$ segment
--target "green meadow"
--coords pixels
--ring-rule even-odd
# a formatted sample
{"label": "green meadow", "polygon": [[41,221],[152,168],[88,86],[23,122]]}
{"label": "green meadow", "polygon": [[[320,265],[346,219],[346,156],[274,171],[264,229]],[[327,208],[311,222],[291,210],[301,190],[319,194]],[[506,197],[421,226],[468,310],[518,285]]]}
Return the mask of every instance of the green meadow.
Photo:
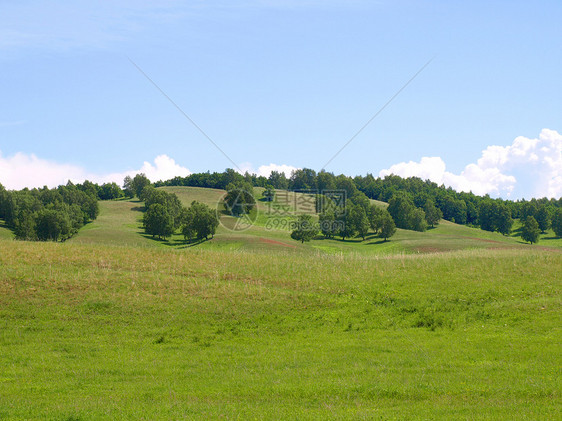
{"label": "green meadow", "polygon": [[[101,419],[499,419],[560,419],[562,411],[560,370],[562,242],[547,231],[537,245],[523,245],[516,229],[510,237],[444,222],[424,233],[400,230],[386,243],[375,237],[346,241],[318,239],[304,245],[290,239],[287,229],[268,229],[264,203],[260,201],[256,226],[235,233],[220,226],[214,239],[200,243],[187,243],[179,234],[163,242],[142,234],[142,203],[133,201],[100,202],[101,215],[66,243],[13,242],[10,231],[0,225],[0,419],[94,420]],[[222,190],[170,187],[186,205],[196,199],[214,206]]]}
{"label": "green meadow", "polygon": [[[121,245],[132,245],[183,249],[188,248],[259,251],[279,251],[293,253],[361,254],[366,255],[422,254],[462,250],[519,248],[526,249],[559,249],[562,245],[562,239],[556,238],[551,229],[542,235],[539,244],[531,246],[523,242],[520,237],[521,225],[517,220],[512,234],[507,236],[442,220],[439,225],[424,232],[420,232],[398,229],[396,234],[387,243],[370,233],[365,242],[358,238],[342,241],[338,239],[325,239],[320,236],[310,243],[301,244],[290,238],[289,223],[300,210],[294,193],[287,192],[279,201],[271,204],[261,201],[257,201],[257,210],[252,226],[247,229],[236,231],[230,229],[234,223],[235,218],[220,212],[223,208],[216,205],[225,193],[224,190],[189,187],[162,187],[165,191],[176,194],[186,207],[196,200],[218,209],[221,216],[221,223],[213,240],[201,243],[187,243],[181,234],[176,234],[165,241],[158,241],[144,234],[142,227],[142,202],[134,201],[100,201],[100,215],[97,220],[86,226],[68,242],[75,243],[91,243]],[[255,188],[255,196],[260,198],[263,188]],[[382,206],[387,205],[382,202],[372,201]],[[5,235],[12,236],[8,231]]]}

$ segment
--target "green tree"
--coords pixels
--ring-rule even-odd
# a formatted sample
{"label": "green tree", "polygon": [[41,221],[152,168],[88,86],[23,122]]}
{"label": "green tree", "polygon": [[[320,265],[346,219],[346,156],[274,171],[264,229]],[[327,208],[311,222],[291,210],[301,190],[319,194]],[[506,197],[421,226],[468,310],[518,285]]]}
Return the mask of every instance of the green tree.
{"label": "green tree", "polygon": [[169,213],[165,206],[159,203],[155,203],[150,205],[143,218],[144,227],[146,233],[152,235],[153,237],[158,236],[159,239],[168,237],[172,235],[174,231],[174,219]]}
{"label": "green tree", "polygon": [[81,191],[85,192],[88,195],[96,198],[97,200],[98,196],[99,187],[97,184],[93,183],[88,180],[86,180],[80,185],[78,185]]}
{"label": "green tree", "polygon": [[352,178],[341,174],[335,178],[336,189],[340,191],[345,191],[347,199],[351,199],[356,195],[358,191],[356,186]]}
{"label": "green tree", "polygon": [[528,216],[522,229],[521,236],[523,240],[531,243],[531,244],[539,242],[540,230],[539,226],[536,220],[533,216]]}
{"label": "green tree", "polygon": [[97,196],[91,196],[83,192],[79,199],[79,204],[84,214],[86,219],[85,219],[84,223],[95,220],[99,214],[99,206]]}
{"label": "green tree", "polygon": [[541,204],[538,208],[535,218],[542,233],[546,232],[550,226],[551,224],[551,220],[550,215],[547,208],[544,204]]}
{"label": "green tree", "polygon": [[344,212],[340,214],[336,218],[336,225],[338,229],[337,235],[338,235],[345,241],[346,238],[353,238],[356,234],[356,227],[351,217],[350,210],[351,206],[347,206]]}
{"label": "green tree", "polygon": [[190,240],[195,237],[197,233],[196,233],[193,222],[194,217],[192,208],[187,208],[183,207],[181,214],[181,230],[183,237],[184,235],[184,240]]}
{"label": "green tree", "polygon": [[357,205],[353,205],[350,211],[350,219],[349,217],[350,223],[354,225],[354,230],[361,236],[364,241],[370,227],[366,212],[361,206]]}
{"label": "green tree", "polygon": [[123,185],[123,190],[125,197],[127,197],[131,198],[135,196],[134,186],[133,183],[133,179],[129,176],[128,175],[124,178]]}
{"label": "green tree", "polygon": [[4,219],[8,226],[13,226],[16,216],[17,209],[17,205],[16,194],[12,192],[4,190],[5,191],[0,191],[0,218]]}
{"label": "green tree", "polygon": [[495,227],[497,231],[504,235],[508,235],[511,231],[512,226],[513,224],[513,220],[511,216],[511,212],[509,208],[503,203],[497,207],[495,218]]}
{"label": "green tree", "polygon": [[96,185],[86,181],[81,185],[75,185],[69,182],[54,189],[45,188],[32,190],[26,189],[10,192],[0,189],[0,215],[14,232],[17,239],[30,240],[40,240],[63,241],[71,237],[86,223],[96,218],[99,211]]}
{"label": "green tree", "polygon": [[[138,197],[141,200],[145,202],[145,207],[148,208],[150,204],[157,203],[163,204],[163,202],[159,199],[164,197],[165,192],[162,190],[157,190],[153,185],[149,184],[144,186]],[[156,195],[155,199],[152,197]]]}
{"label": "green tree", "polygon": [[329,193],[331,191],[336,189],[335,176],[331,173],[326,172],[322,171],[317,174],[317,188],[319,194]]}
{"label": "green tree", "polygon": [[496,220],[497,208],[497,204],[491,200],[488,199],[481,202],[479,206],[479,223],[482,230],[490,231],[494,232],[496,228],[495,224]]}
{"label": "green tree", "polygon": [[412,200],[410,196],[403,192],[396,192],[390,200],[388,208],[388,211],[394,220],[397,227],[405,229],[411,229],[411,224],[412,220],[410,215],[415,208]]}
{"label": "green tree", "polygon": [[71,222],[69,216],[65,212],[51,208],[43,208],[37,212],[35,222],[37,238],[42,241],[59,241],[59,240],[63,241],[70,236],[71,228]]}
{"label": "green tree", "polygon": [[289,183],[289,181],[286,176],[285,173],[276,171],[272,171],[268,179],[269,184],[270,184],[276,189],[280,189],[284,190],[288,189]]}
{"label": "green tree", "polygon": [[478,210],[475,204],[471,201],[467,200],[466,202],[467,212],[467,224],[474,225],[478,224]]}
{"label": "green tree", "polygon": [[439,223],[440,219],[442,219],[443,215],[442,211],[436,207],[434,203],[431,199],[427,199],[424,205],[425,218],[428,225],[433,227]]}
{"label": "green tree", "polygon": [[70,205],[64,203],[56,207],[57,211],[62,212],[67,214],[70,222],[70,235],[67,237],[70,237],[76,233],[84,225],[84,221],[87,219],[84,214],[82,210],[79,205],[74,203]]}
{"label": "green tree", "polygon": [[368,198],[363,192],[357,191],[355,195],[350,198],[350,202],[356,205],[361,207],[367,212],[371,204],[370,200]]}
{"label": "green tree", "polygon": [[409,228],[416,231],[423,232],[427,230],[427,225],[425,213],[422,209],[418,208],[414,208],[410,213],[408,219],[409,220],[408,224]]}
{"label": "green tree", "polygon": [[23,210],[18,216],[15,222],[14,232],[16,239],[21,240],[26,240],[30,241],[37,240],[36,225],[36,221],[33,214],[27,210]]}
{"label": "green tree", "polygon": [[119,186],[114,182],[110,183],[106,183],[101,186],[99,191],[98,196],[101,200],[110,200],[117,199],[123,197],[123,192]]}
{"label": "green tree", "polygon": [[382,219],[380,233],[380,237],[384,238],[385,243],[386,242],[388,238],[392,237],[395,234],[396,230],[396,226],[394,221],[391,215],[387,212],[386,212],[383,217]]}
{"label": "green tree", "polygon": [[317,187],[316,182],[316,173],[313,169],[304,168],[293,171],[289,180],[289,189],[294,191],[303,190],[316,190]]}
{"label": "green tree", "polygon": [[224,207],[232,216],[238,216],[249,213],[254,209],[256,202],[253,193],[252,185],[242,182],[240,183],[231,183],[226,187],[227,193],[224,199]]}
{"label": "green tree", "polygon": [[367,215],[371,229],[376,233],[378,233],[382,227],[383,219],[388,212],[387,210],[381,207],[371,203],[368,210]]}
{"label": "green tree", "polygon": [[316,224],[312,221],[312,215],[304,214],[299,216],[293,227],[293,231],[291,233],[291,238],[298,241],[301,241],[301,243],[312,240],[318,232],[318,228]]}
{"label": "green tree", "polygon": [[195,236],[199,239],[208,239],[209,236],[213,237],[219,224],[219,220],[215,211],[205,204],[195,201],[193,201],[189,209],[185,210],[182,214],[182,218],[183,222],[182,231],[184,238],[189,239]]}
{"label": "green tree", "polygon": [[136,175],[135,176],[132,181],[132,189],[137,197],[142,200],[143,200],[142,195],[143,189],[147,186],[151,185],[151,181],[147,178],[145,174],[141,173]]}
{"label": "green tree", "polygon": [[562,237],[562,208],[557,208],[555,212],[554,213],[551,224],[554,232],[557,237]]}
{"label": "green tree", "polygon": [[174,229],[178,229],[181,224],[181,212],[183,208],[181,202],[175,193],[169,193],[160,189],[155,189],[151,184],[150,186],[146,186],[141,194],[144,199],[145,205],[147,209],[153,204],[159,203],[165,207],[174,220]]}
{"label": "green tree", "polygon": [[521,206],[521,209],[520,218],[525,221],[528,216],[533,216],[536,220],[536,217],[538,210],[537,204],[535,199],[531,200],[533,201],[527,202],[523,202]]}
{"label": "green tree", "polygon": [[466,204],[464,200],[453,197],[451,192],[451,196],[447,195],[442,201],[441,205],[441,209],[443,214],[443,218],[447,220],[452,221],[458,224],[465,224],[467,219],[467,208]]}

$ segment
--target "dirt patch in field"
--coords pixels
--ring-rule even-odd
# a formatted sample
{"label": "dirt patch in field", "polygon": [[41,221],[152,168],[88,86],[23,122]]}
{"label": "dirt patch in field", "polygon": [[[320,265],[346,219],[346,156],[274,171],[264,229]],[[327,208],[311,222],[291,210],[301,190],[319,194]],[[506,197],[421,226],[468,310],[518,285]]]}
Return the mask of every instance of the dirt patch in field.
{"label": "dirt patch in field", "polygon": [[260,236],[260,241],[267,244],[273,244],[283,246],[283,247],[296,248],[296,247],[297,246],[288,244],[278,241],[274,240],[261,237]]}

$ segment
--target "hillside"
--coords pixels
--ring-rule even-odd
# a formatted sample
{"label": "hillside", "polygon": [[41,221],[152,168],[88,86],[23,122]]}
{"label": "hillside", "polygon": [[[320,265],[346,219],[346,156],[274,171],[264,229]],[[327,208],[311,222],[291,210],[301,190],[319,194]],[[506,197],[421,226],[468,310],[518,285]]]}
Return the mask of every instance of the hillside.
{"label": "hillside", "polygon": [[74,243],[86,243],[116,245],[149,246],[155,246],[155,244],[143,235],[142,224],[142,213],[143,203],[136,201],[99,201],[100,211],[98,218],[81,229],[78,234],[72,238],[67,242]]}
{"label": "hillside", "polygon": [[[155,246],[181,248],[192,247],[208,249],[251,250],[255,251],[274,250],[292,253],[353,253],[382,255],[400,253],[424,253],[443,252],[468,249],[545,248],[562,247],[562,239],[556,239],[551,232],[545,234],[538,245],[531,246],[522,242],[517,224],[511,237],[445,221],[423,233],[399,229],[390,241],[385,242],[371,234],[366,241],[355,239],[343,241],[336,239],[318,239],[304,245],[291,239],[288,230],[288,223],[296,213],[294,203],[299,203],[294,194],[286,191],[282,207],[286,212],[271,211],[270,204],[258,200],[258,211],[254,225],[244,231],[232,231],[224,226],[233,226],[235,218],[222,214],[221,223],[213,240],[197,244],[186,244],[181,235],[177,234],[167,241],[157,241],[143,234],[141,223],[141,202],[132,201],[110,201],[100,202],[101,213],[98,219],[81,230],[70,242]],[[177,194],[184,205],[189,206],[194,199],[215,208],[225,192],[221,190],[192,187],[162,187],[165,191]],[[255,195],[259,198],[263,189],[255,188]],[[386,203],[373,201],[384,207]]]}
{"label": "hillside", "polygon": [[[168,241],[156,241],[142,232],[140,201],[100,201],[101,214],[65,243],[12,241],[11,231],[0,228],[0,419],[249,419],[341,419],[555,419],[560,412],[560,352],[562,254],[559,248],[521,244],[517,236],[508,237],[446,222],[424,233],[401,230],[389,242],[370,237],[365,241],[314,240],[303,245],[291,239],[287,229],[270,229],[266,202],[260,202],[256,225],[238,233],[221,226],[213,240],[188,245],[178,234]],[[174,186],[165,190],[175,192],[186,206],[196,199],[214,207],[224,191]]]}

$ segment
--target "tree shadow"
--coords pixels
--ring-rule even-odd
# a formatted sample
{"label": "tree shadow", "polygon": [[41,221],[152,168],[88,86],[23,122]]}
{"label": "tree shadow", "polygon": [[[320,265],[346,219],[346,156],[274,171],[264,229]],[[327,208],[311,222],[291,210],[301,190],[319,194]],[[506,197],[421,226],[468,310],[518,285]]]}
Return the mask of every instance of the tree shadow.
{"label": "tree shadow", "polygon": [[180,244],[184,244],[180,247],[176,247],[179,249],[184,249],[191,248],[212,240],[212,238],[208,239],[190,240],[178,240],[178,245]]}
{"label": "tree shadow", "polygon": [[340,242],[349,243],[360,243],[364,241],[360,238],[355,238],[355,237],[353,238],[346,238],[344,239],[340,238],[339,240]]}
{"label": "tree shadow", "polygon": [[144,232],[140,231],[136,232],[141,235],[143,237],[152,241],[156,241],[161,243],[165,243],[169,241],[163,238],[159,238],[156,236],[153,237],[151,234],[147,234]]}
{"label": "tree shadow", "polygon": [[351,238],[347,237],[344,240],[340,237],[329,237],[331,238],[326,237],[321,234],[317,235],[314,239],[315,241],[330,240],[334,240],[339,242],[348,243],[352,243],[356,244],[361,243],[374,244],[378,244],[379,242],[374,243],[369,241],[379,238],[378,234],[371,233],[367,235],[364,240],[362,237],[355,237]]}
{"label": "tree shadow", "polygon": [[143,206],[136,206],[129,209],[132,211],[139,212],[143,212],[147,209]]}
{"label": "tree shadow", "polygon": [[373,241],[366,244],[368,245],[378,245],[386,243],[390,240],[385,240],[381,238],[380,237],[378,241]]}
{"label": "tree shadow", "polygon": [[164,246],[177,248],[178,249],[184,249],[196,246],[208,241],[212,240],[214,238],[202,239],[187,239],[189,240],[181,239],[176,239],[170,238],[172,239],[154,237],[151,235],[144,232],[139,231],[138,234],[147,239],[151,241],[155,241]]}
{"label": "tree shadow", "polygon": [[366,236],[366,241],[371,240],[376,238],[380,238],[379,235],[380,234],[372,233]]}

